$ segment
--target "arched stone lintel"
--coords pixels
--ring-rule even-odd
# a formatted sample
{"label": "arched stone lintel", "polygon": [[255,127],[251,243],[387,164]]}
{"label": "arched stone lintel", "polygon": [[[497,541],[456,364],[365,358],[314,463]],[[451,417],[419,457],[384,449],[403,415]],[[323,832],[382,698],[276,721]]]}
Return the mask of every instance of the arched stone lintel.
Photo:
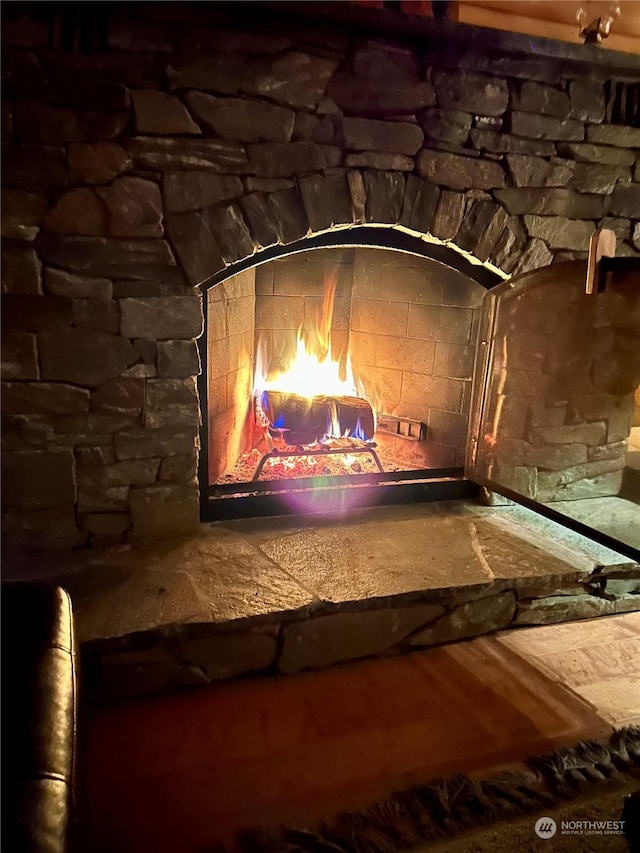
{"label": "arched stone lintel", "polygon": [[315,173],[299,178],[295,186],[269,193],[254,192],[229,205],[166,215],[167,231],[188,280],[194,285],[206,289],[239,270],[243,266],[250,266],[271,258],[286,253],[286,248],[307,238],[361,226],[383,227],[404,232],[433,245],[446,246],[458,252],[471,263],[484,264],[501,278],[548,265],[553,257],[544,241],[538,238],[528,239],[519,217],[512,216],[486,193],[445,190],[422,178],[396,171],[360,170],[351,169],[329,174]]}

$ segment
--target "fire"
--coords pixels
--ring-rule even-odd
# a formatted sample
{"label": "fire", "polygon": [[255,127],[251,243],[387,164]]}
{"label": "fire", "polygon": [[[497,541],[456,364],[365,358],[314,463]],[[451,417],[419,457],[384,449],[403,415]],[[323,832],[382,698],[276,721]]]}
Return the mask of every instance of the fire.
{"label": "fire", "polygon": [[296,353],[291,364],[285,371],[274,373],[270,372],[266,341],[261,336],[257,351],[253,395],[259,398],[264,391],[278,391],[292,394],[309,399],[320,396],[339,396],[364,397],[364,390],[361,384],[356,382],[349,354],[347,355],[343,373],[340,363],[340,355],[334,359],[331,344],[331,329],[337,280],[335,273],[326,278],[322,310],[316,320],[316,327],[310,335],[305,335],[301,326],[297,332]]}

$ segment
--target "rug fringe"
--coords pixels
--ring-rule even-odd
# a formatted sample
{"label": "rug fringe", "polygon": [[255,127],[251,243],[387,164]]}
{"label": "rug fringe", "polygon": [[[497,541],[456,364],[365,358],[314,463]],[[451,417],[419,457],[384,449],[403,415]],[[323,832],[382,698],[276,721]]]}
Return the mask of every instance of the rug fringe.
{"label": "rug fringe", "polygon": [[395,853],[417,847],[421,843],[449,837],[471,829],[545,808],[552,808],[569,799],[584,794],[593,788],[619,783],[625,775],[637,775],[640,764],[640,726],[629,726],[614,731],[607,742],[591,739],[582,741],[573,747],[563,747],[551,753],[526,760],[522,771],[510,771],[485,781],[474,780],[459,772],[449,779],[439,777],[385,798],[363,812],[342,813],[331,823],[324,824],[316,831],[303,828],[283,827],[271,833],[253,830],[239,834],[237,848],[244,853]]}

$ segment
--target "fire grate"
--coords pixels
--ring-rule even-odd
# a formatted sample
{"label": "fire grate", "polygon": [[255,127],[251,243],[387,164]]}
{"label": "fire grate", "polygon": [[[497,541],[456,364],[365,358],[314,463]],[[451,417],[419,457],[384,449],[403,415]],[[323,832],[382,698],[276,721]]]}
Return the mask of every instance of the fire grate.
{"label": "fire grate", "polygon": [[266,463],[271,459],[294,458],[300,457],[361,454],[366,453],[372,456],[380,473],[384,474],[384,469],[374,448],[374,444],[367,444],[366,446],[356,447],[340,447],[322,446],[318,448],[299,448],[283,451],[274,449],[264,454],[252,478],[252,482],[257,481]]}

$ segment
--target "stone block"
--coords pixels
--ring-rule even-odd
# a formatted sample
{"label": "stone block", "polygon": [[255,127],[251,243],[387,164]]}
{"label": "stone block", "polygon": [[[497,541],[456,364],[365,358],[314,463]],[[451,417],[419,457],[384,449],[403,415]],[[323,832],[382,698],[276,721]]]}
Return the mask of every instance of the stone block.
{"label": "stone block", "polygon": [[444,109],[459,110],[479,115],[490,116],[500,116],[506,111],[509,100],[509,93],[506,81],[497,77],[482,74],[469,71],[460,71],[435,72],[434,80],[439,106]]}
{"label": "stone block", "polygon": [[615,146],[620,149],[625,148],[640,148],[640,128],[618,125],[597,124],[587,125],[586,137],[588,142],[605,145]]}
{"label": "stone block", "polygon": [[192,455],[173,456],[162,459],[158,476],[159,481],[174,483],[190,483],[195,481],[197,465],[196,455]]}
{"label": "stone block", "polygon": [[408,175],[406,179],[405,190],[399,224],[426,235],[431,229],[436,208],[440,195],[439,189],[429,182],[420,179],[414,175]]}
{"label": "stone block", "polygon": [[441,193],[436,209],[433,223],[431,231],[434,236],[444,240],[454,240],[463,221],[466,204],[466,200],[464,194],[446,190]]}
{"label": "stone block", "polygon": [[181,378],[199,375],[201,371],[199,352],[195,340],[177,340],[175,341],[158,341],[157,358],[158,377]]}
{"label": "stone block", "polygon": [[220,247],[213,233],[213,225],[210,220],[211,207],[203,210],[191,211],[167,215],[165,220],[167,231],[173,243],[186,274],[193,285],[199,285],[218,272],[226,267]]}
{"label": "stone block", "polygon": [[109,233],[107,208],[92,188],[73,188],[61,196],[55,206],[46,217],[45,223],[47,228],[60,234],[103,236]]}
{"label": "stone block", "polygon": [[135,177],[125,177],[115,180],[110,186],[97,190],[107,208],[109,217],[109,232],[115,236],[124,237],[161,237],[163,232],[162,223],[163,210],[159,187],[155,182]]}
{"label": "stone block", "polygon": [[128,502],[129,486],[112,486],[106,487],[101,482],[99,485],[81,486],[78,491],[78,509],[81,513],[92,512],[125,512],[129,509]]}
{"label": "stone block", "polygon": [[541,268],[550,264],[552,260],[552,256],[546,244],[542,239],[535,238],[528,241],[526,246],[517,261],[513,269],[513,275],[518,275],[532,270]]}
{"label": "stone block", "polygon": [[346,175],[334,175],[330,176],[312,175],[299,179],[300,192],[304,206],[307,220],[312,231],[319,231],[327,229],[339,224],[352,224],[353,216],[349,187]]}
{"label": "stone block", "polygon": [[42,292],[41,277],[41,263],[35,252],[31,249],[26,249],[15,247],[3,246],[2,253],[1,273],[2,277],[2,294],[37,294]]}
{"label": "stone block", "polygon": [[199,525],[199,503],[197,486],[193,485],[157,485],[131,489],[129,499],[132,522],[132,541],[137,542],[183,536],[195,533]]}
{"label": "stone block", "polygon": [[366,195],[365,217],[367,222],[396,224],[399,219],[404,195],[405,183],[404,175],[398,172],[385,172],[369,170],[363,173],[363,179]]}
{"label": "stone block", "polygon": [[534,114],[514,111],[511,116],[511,130],[513,134],[529,138],[551,140],[575,141],[579,142],[584,139],[584,125],[572,119],[559,119],[552,116]]}
{"label": "stone block", "polygon": [[608,213],[615,216],[629,217],[633,219],[640,217],[640,184],[633,183],[631,184],[621,184],[615,187],[610,197]]}
{"label": "stone block", "polygon": [[65,187],[69,182],[69,175],[64,148],[7,143],[2,145],[3,175],[3,185],[22,187]]}
{"label": "stone block", "polygon": [[[1,336],[0,343],[1,347],[0,368],[0,375],[3,380],[23,380],[38,379],[39,371],[35,335],[26,333],[8,333]],[[6,401],[3,400],[3,408]]]}
{"label": "stone block", "polygon": [[550,157],[556,153],[554,142],[538,139],[532,140],[513,135],[480,129],[471,129],[470,134],[470,139],[474,148],[497,154],[517,153],[523,155]]}
{"label": "stone block", "polygon": [[532,445],[525,441],[507,438],[501,440],[498,450],[499,457],[503,464],[521,466],[531,466],[553,471],[559,470],[587,462],[587,450],[586,445],[575,443],[552,445]]}
{"label": "stone block", "polygon": [[230,98],[220,98],[202,92],[192,91],[186,93],[185,98],[193,115],[203,128],[221,138],[243,142],[288,142],[292,137],[295,115],[293,111],[285,107],[277,106],[260,101]]}
{"label": "stone block", "polygon": [[73,505],[28,511],[8,511],[3,514],[2,536],[5,553],[15,550],[22,552],[37,551],[65,551],[83,545],[87,539],[87,533],[78,529]]}
{"label": "stone block", "polygon": [[181,339],[189,340],[198,337],[202,333],[203,321],[201,298],[195,293],[189,296],[171,297],[127,298],[120,301],[122,318],[121,333],[125,338],[150,338],[160,340],[164,339],[168,340]]}
{"label": "stone block", "polygon": [[336,133],[333,120],[330,116],[321,116],[302,112],[298,112],[295,116],[295,122],[293,132],[293,139],[296,141],[308,141],[320,144],[332,145],[336,143]]}
{"label": "stone block", "polygon": [[586,121],[600,123],[605,119],[606,104],[603,84],[599,81],[585,78],[571,81],[569,89],[571,108],[570,116],[580,121]]}
{"label": "stone block", "polygon": [[111,445],[97,446],[76,447],[74,452],[78,469],[100,467],[114,464],[116,460],[114,447]]}
{"label": "stone block", "polygon": [[170,135],[175,134],[201,134],[200,128],[193,120],[187,109],[178,97],[168,93],[155,90],[133,90],[132,95],[136,129],[138,133],[146,133]]}
{"label": "stone block", "polygon": [[299,51],[291,51],[276,58],[265,67],[265,61],[261,59],[248,64],[240,84],[241,90],[246,94],[269,98],[279,104],[298,109],[313,111],[323,97],[327,84],[336,70],[339,61],[332,58],[313,55]]}
{"label": "stone block", "polygon": [[491,189],[505,186],[505,178],[503,169],[497,162],[476,159],[446,152],[424,149],[418,154],[417,163],[417,170],[420,176],[427,179],[435,184],[456,190],[475,189]]}
{"label": "stone block", "polygon": [[419,150],[424,139],[424,135],[421,129],[417,125],[399,121],[384,121],[362,118],[352,118],[344,117],[336,120],[337,137],[343,146],[348,149],[376,151],[412,156]]}
{"label": "stone block", "polygon": [[176,405],[197,405],[198,401],[195,379],[190,377],[181,379],[151,379],[146,382],[146,389],[145,405],[147,410],[162,409]]}
{"label": "stone block", "polygon": [[418,120],[425,135],[432,139],[457,145],[463,145],[468,139],[472,121],[472,116],[468,113],[457,110],[427,109],[419,111]]}
{"label": "stone block", "polygon": [[567,185],[583,193],[597,193],[605,195],[611,194],[618,181],[627,182],[631,180],[631,171],[629,167],[621,166],[600,165],[589,163],[577,163],[575,167],[573,176]]}
{"label": "stone block", "polygon": [[580,220],[571,220],[564,217],[554,216],[525,215],[524,219],[527,230],[530,235],[541,239],[551,248],[584,250],[588,248],[589,240],[594,230],[594,223]]}
{"label": "stone block", "polygon": [[262,192],[254,192],[240,199],[240,206],[253,237],[259,245],[266,247],[278,243],[278,236],[275,223],[268,205],[268,196]]}
{"label": "stone block", "polygon": [[138,354],[130,342],[118,336],[94,330],[74,328],[65,329],[51,329],[38,333],[38,343],[40,354],[42,379],[47,380],[69,382],[90,387],[98,387],[138,360]]}
{"label": "stone block", "polygon": [[70,325],[73,321],[72,301],[67,299],[54,297],[30,295],[12,295],[5,295],[3,300],[2,323],[2,329],[7,332],[36,331],[48,329],[58,329]]}
{"label": "stone block", "polygon": [[137,415],[142,412],[144,397],[144,384],[143,380],[130,377],[124,377],[118,376],[98,387],[91,395],[91,411],[112,414],[128,414]]}
{"label": "stone block", "polygon": [[224,261],[228,264],[238,260],[242,260],[255,252],[257,246],[244,220],[240,207],[236,205],[229,205],[209,209],[207,212],[209,224],[216,242],[220,249]]}
{"label": "stone block", "polygon": [[76,491],[74,458],[71,449],[45,450],[35,450],[2,453],[3,506],[15,509],[32,509],[71,506],[75,501]]}
{"label": "stone block", "polygon": [[134,137],[123,140],[122,145],[137,168],[168,170],[203,170],[217,173],[241,175],[252,171],[243,146],[239,143],[209,138],[205,139]]}
{"label": "stone block", "polygon": [[558,146],[558,152],[563,155],[580,162],[624,166],[633,166],[635,158],[633,152],[626,149],[588,143],[575,143],[561,142]]}
{"label": "stone block", "polygon": [[301,197],[296,187],[289,189],[280,190],[267,195],[267,205],[272,229],[276,235],[278,242],[285,244],[306,237],[309,231],[309,226]]}
{"label": "stone block", "polygon": [[68,148],[68,162],[72,183],[89,184],[105,184],[122,174],[130,170],[132,163],[131,159],[121,146],[113,142],[98,142],[94,143],[72,143]]}
{"label": "stone block", "polygon": [[37,382],[39,383],[24,382],[16,383],[8,382],[3,385],[2,403],[4,413],[23,414],[67,415],[89,411],[89,391],[75,386],[58,383]]}
{"label": "stone block", "polygon": [[410,639],[411,646],[430,646],[480,635],[503,629],[510,625],[516,613],[516,601],[514,593],[510,591],[464,603],[454,608],[451,612],[444,615],[433,624],[414,633]]}
{"label": "stone block", "polygon": [[101,467],[92,467],[84,468],[78,471],[78,489],[86,491],[103,487],[107,489],[115,487],[134,485],[139,486],[153,484],[156,480],[160,462],[156,457],[143,459],[120,461],[113,464]]}
{"label": "stone block", "polygon": [[576,167],[575,163],[569,160],[552,163],[539,157],[513,153],[506,156],[508,166],[516,187],[565,187],[571,179]]}
{"label": "stone block", "polygon": [[164,201],[167,212],[179,212],[197,210],[240,196],[243,192],[242,182],[239,178],[231,176],[220,176],[209,172],[194,171],[190,172],[168,172],[164,178]]}
{"label": "stone block", "polygon": [[535,428],[532,433],[534,443],[545,444],[564,444],[572,442],[584,443],[591,446],[600,444],[604,441],[606,433],[606,426],[604,422],[595,421],[590,423],[539,427]]}
{"label": "stone block", "polygon": [[174,652],[182,660],[201,668],[211,681],[229,678],[264,669],[270,666],[275,660],[277,648],[277,634],[275,629],[255,629],[244,633],[219,634],[201,638],[180,640],[174,648]]}
{"label": "stone block", "polygon": [[144,363],[150,365],[155,365],[157,360],[158,345],[156,341],[148,339],[138,338],[133,341],[134,345],[138,351]]}
{"label": "stone block", "polygon": [[193,454],[198,445],[197,440],[197,434],[195,429],[177,431],[173,428],[159,429],[150,429],[142,427],[121,431],[114,436],[116,454],[117,460],[132,459],[139,459],[153,457],[167,457],[177,455]]}
{"label": "stone block", "polygon": [[252,167],[259,176],[276,178],[285,177],[300,173],[318,171],[338,165],[341,161],[342,153],[338,147],[299,141],[301,142],[279,143],[275,142],[251,144],[247,146],[247,155]]}
{"label": "stone block", "polygon": [[518,611],[515,621],[515,625],[542,625],[582,619],[588,619],[617,612],[614,602],[587,593],[583,595],[565,596],[552,596],[518,603]]}
{"label": "stone block", "polygon": [[120,328],[120,314],[117,301],[109,299],[73,299],[72,304],[73,316],[75,326],[113,333],[118,333]]}
{"label": "stone block", "polygon": [[558,89],[532,81],[526,81],[521,86],[519,92],[514,92],[512,99],[512,108],[527,113],[536,113],[563,118],[569,117],[570,109],[570,99],[566,93]]}
{"label": "stone block", "polygon": [[489,256],[508,219],[507,214],[496,204],[486,201],[476,201],[467,214],[456,236],[456,245],[463,249],[472,253],[480,260],[485,261]]}
{"label": "stone block", "polygon": [[327,93],[341,109],[353,115],[377,117],[395,115],[409,115],[422,108],[434,106],[436,102],[435,91],[432,82],[417,82],[410,84],[393,79],[377,80],[375,85],[362,76],[340,71],[333,75],[327,87]]}
{"label": "stone block", "polygon": [[497,189],[494,194],[498,201],[513,215],[529,214],[547,216],[562,216],[572,219],[598,218],[602,216],[604,201],[599,195],[585,194],[562,188],[520,188],[516,189]]}
{"label": "stone block", "polygon": [[355,221],[357,223],[363,223],[366,218],[366,192],[361,171],[352,170],[347,173],[347,179],[349,184]]}
{"label": "stone block", "polygon": [[36,241],[38,252],[45,262],[72,272],[108,278],[118,278],[132,280],[146,280],[173,283],[184,283],[183,274],[177,266],[169,245],[162,239],[128,239],[73,236],[63,237],[50,233],[46,234],[41,233]]}
{"label": "stone block", "polygon": [[322,668],[341,661],[352,660],[382,653],[396,645],[415,629],[432,621],[443,613],[444,609],[440,604],[419,604],[411,607],[357,612],[342,612],[284,625],[282,629],[283,644],[278,660],[278,670],[285,675],[307,669]]}
{"label": "stone block", "polygon": [[415,165],[414,161],[409,157],[402,155],[371,151],[363,151],[362,152],[346,154],[345,163],[346,167],[381,169],[380,170],[412,172]]}
{"label": "stone block", "polygon": [[111,280],[102,278],[81,276],[66,272],[62,270],[47,268],[45,272],[45,288],[48,293],[54,296],[83,299],[111,299],[113,292],[113,285]]}

